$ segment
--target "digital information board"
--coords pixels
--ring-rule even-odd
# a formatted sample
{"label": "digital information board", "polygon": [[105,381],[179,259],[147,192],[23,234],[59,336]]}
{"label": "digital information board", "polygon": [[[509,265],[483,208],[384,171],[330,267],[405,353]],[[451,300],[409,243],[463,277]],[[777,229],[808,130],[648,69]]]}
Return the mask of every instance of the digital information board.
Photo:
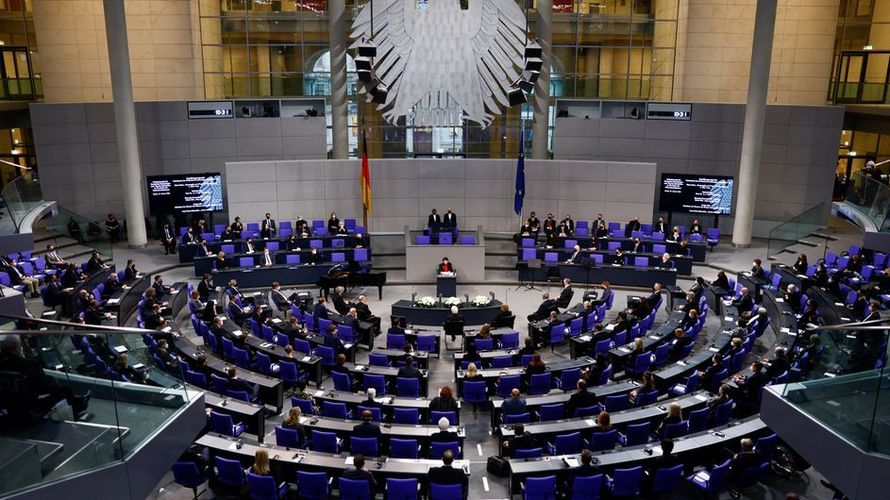
{"label": "digital information board", "polygon": [[209,173],[205,174],[192,174],[157,176],[147,176],[147,184],[150,212],[154,215],[167,215],[179,213],[212,212],[224,210],[221,177],[220,173]]}
{"label": "digital information board", "polygon": [[659,211],[666,212],[676,212],[721,215],[731,215],[732,199],[734,179],[730,177],[680,174],[666,174],[662,174]]}

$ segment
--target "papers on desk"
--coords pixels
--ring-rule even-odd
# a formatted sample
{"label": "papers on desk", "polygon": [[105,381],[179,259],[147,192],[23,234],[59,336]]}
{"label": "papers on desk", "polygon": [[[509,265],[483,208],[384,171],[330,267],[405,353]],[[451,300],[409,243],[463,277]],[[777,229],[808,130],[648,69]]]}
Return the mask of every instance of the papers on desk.
{"label": "papers on desk", "polygon": [[697,473],[693,476],[696,479],[700,481],[705,482],[709,481],[710,477],[710,473],[706,470],[702,470]]}
{"label": "papers on desk", "polygon": [[160,331],[164,333],[168,333],[172,332],[172,327],[168,326],[167,326]]}
{"label": "papers on desk", "polygon": [[[255,292],[251,295],[256,296],[260,296],[264,294],[261,292]],[[259,267],[258,265],[257,267]]]}
{"label": "papers on desk", "polygon": [[680,366],[687,366],[687,363],[684,361],[681,360],[676,362],[676,364]]}
{"label": "papers on desk", "polygon": [[272,323],[277,324],[282,322],[283,321],[279,318],[273,318],[271,321]]}
{"label": "papers on desk", "polygon": [[781,297],[776,297],[775,300],[778,303],[784,303],[784,299]]}
{"label": "papers on desk", "polygon": [[715,352],[719,352],[721,351],[717,348],[712,346],[712,347],[709,348],[710,351]]}
{"label": "papers on desk", "polygon": [[581,335],[579,338],[578,336],[579,340],[580,340],[584,342],[588,342],[593,338],[589,335]]}
{"label": "papers on desk", "polygon": [[307,355],[302,358],[301,359],[302,362],[309,362],[311,359],[311,357]]}
{"label": "papers on desk", "polygon": [[787,334],[790,333],[790,328],[786,327],[782,327],[781,329],[780,327],[780,332],[783,333]]}
{"label": "papers on desk", "polygon": [[260,346],[263,348],[267,348],[273,345],[272,343],[268,342],[263,342]]}
{"label": "papers on desk", "polygon": [[145,365],[141,363],[136,363],[138,364],[135,364],[131,367],[135,370],[141,370],[145,368]]}
{"label": "papers on desk", "polygon": [[366,369],[367,368],[363,365],[357,365],[359,364],[355,365],[355,369],[359,371],[365,371]]}
{"label": "papers on desk", "polygon": [[725,316],[724,319],[724,321],[733,321],[736,319],[731,316]]}
{"label": "papers on desk", "polygon": [[108,299],[107,302],[108,305],[115,305],[120,303],[120,298],[111,298],[113,299]]}
{"label": "papers on desk", "polygon": [[314,393],[314,397],[320,397],[324,395],[325,391],[323,390],[318,390]]}
{"label": "papers on desk", "polygon": [[579,467],[580,465],[579,460],[574,456],[566,456],[562,458],[564,462],[568,467]]}
{"label": "papers on desk", "polygon": [[702,394],[696,394],[692,397],[701,401],[707,401],[708,397]]}
{"label": "papers on desk", "polygon": [[616,326],[615,324],[609,324],[604,327],[605,330],[610,332],[613,331]]}
{"label": "papers on desk", "polygon": [[585,423],[590,427],[595,427],[596,425],[596,421],[593,419],[585,419]]}
{"label": "papers on desk", "polygon": [[650,335],[649,338],[655,340],[659,340],[662,338],[657,335]]}
{"label": "papers on desk", "polygon": [[232,332],[233,335],[237,337],[239,337],[243,335],[242,329],[241,331],[240,329]]}
{"label": "papers on desk", "polygon": [[631,350],[625,347],[619,347],[618,350],[623,353],[630,353],[631,351]]}
{"label": "papers on desk", "polygon": [[127,352],[128,350],[126,346],[118,345],[116,346],[114,346],[113,350],[119,354]]}
{"label": "papers on desk", "polygon": [[236,442],[232,442],[228,447],[228,450],[233,451],[239,449],[239,444],[241,443],[238,441],[234,441]]}
{"label": "papers on desk", "polygon": [[349,349],[354,345],[351,343],[345,343],[344,346],[345,349]]}
{"label": "papers on desk", "polygon": [[347,456],[345,460],[345,465],[349,465],[350,466],[354,465],[354,456]]}
{"label": "papers on desk", "polygon": [[453,272],[442,272],[438,274],[440,275],[438,276],[445,277],[453,277],[455,273]]}
{"label": "papers on desk", "polygon": [[68,288],[63,288],[62,292],[72,292],[74,288],[72,287],[66,287]]}

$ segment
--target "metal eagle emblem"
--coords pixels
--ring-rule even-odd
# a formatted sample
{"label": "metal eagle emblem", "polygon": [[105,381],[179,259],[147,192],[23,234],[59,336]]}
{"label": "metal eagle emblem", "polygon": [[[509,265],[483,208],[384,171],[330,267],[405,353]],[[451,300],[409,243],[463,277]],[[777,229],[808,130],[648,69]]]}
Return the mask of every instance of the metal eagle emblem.
{"label": "metal eagle emblem", "polygon": [[384,102],[377,105],[385,120],[393,124],[402,116],[412,118],[414,126],[456,126],[467,120],[486,126],[509,105],[508,94],[512,84],[520,78],[527,39],[525,14],[513,0],[470,0],[465,10],[459,0],[429,0],[426,9],[417,9],[416,0],[375,0],[364,5],[353,22],[351,38],[355,40],[353,47],[369,41],[376,46],[376,57],[373,63],[375,74],[388,89]]}

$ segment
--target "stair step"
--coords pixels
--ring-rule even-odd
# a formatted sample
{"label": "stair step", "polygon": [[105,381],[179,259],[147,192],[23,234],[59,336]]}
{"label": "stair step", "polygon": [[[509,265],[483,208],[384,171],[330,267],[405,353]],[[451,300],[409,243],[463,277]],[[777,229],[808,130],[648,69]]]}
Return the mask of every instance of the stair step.
{"label": "stair step", "polygon": [[810,247],[817,247],[820,245],[806,240],[797,240],[797,243],[809,246]]}
{"label": "stair step", "polygon": [[813,237],[825,239],[831,241],[836,241],[839,239],[833,235],[815,232],[808,235]]}

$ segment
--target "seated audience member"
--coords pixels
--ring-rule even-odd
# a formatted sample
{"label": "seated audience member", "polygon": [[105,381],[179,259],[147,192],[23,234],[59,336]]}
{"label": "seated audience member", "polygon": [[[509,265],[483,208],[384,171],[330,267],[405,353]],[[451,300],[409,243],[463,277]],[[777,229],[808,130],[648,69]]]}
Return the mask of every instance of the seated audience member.
{"label": "seated audience member", "polygon": [[440,390],[439,395],[433,398],[430,402],[429,407],[430,411],[458,411],[459,409],[457,402],[454,397],[452,389],[448,386],[443,386]]}
{"label": "seated audience member", "polygon": [[373,413],[369,410],[362,410],[361,419],[362,417],[362,422],[354,426],[351,435],[354,437],[359,437],[363,438],[370,437],[380,440],[382,437],[382,433],[379,424],[373,421]]}
{"label": "seated audience member", "polygon": [[446,450],[442,456],[443,466],[430,468],[428,474],[429,483],[445,485],[460,484],[462,489],[462,496],[466,498],[468,491],[468,478],[462,469],[452,467],[454,458],[451,450]]}
{"label": "seated audience member", "polygon": [[45,263],[47,268],[52,269],[62,269],[67,266],[67,262],[59,255],[54,245],[50,244],[46,246],[46,252],[44,256]]}
{"label": "seated audience member", "polygon": [[674,440],[667,438],[663,438],[660,442],[662,453],[647,464],[645,470],[645,483],[647,491],[651,491],[651,487],[654,482],[657,471],[661,469],[668,469],[674,467],[683,463],[680,458],[673,454],[674,444]]}
{"label": "seated audience member", "polygon": [[106,269],[109,267],[103,261],[99,252],[94,250],[84,269],[85,273],[91,273]]}
{"label": "seated audience member", "polygon": [[668,350],[668,356],[671,361],[678,361],[682,356],[683,350],[688,346],[693,343],[692,337],[688,336],[682,328],[678,328],[674,330],[675,339],[671,344]]}
{"label": "seated audience member", "polygon": [[663,437],[668,425],[682,422],[682,407],[676,403],[671,403],[668,407],[668,412],[656,430],[656,434]]}
{"label": "seated audience member", "polygon": [[597,415],[596,422],[596,426],[592,428],[592,432],[596,433],[601,432],[608,432],[614,429],[611,423],[611,419],[610,415],[607,411],[603,410]]}
{"label": "seated audience member", "polygon": [[398,370],[397,377],[402,378],[412,378],[419,379],[421,376],[421,372],[416,368],[414,366],[413,358],[410,356],[405,356],[405,365]]}
{"label": "seated audience member", "polygon": [[558,477],[558,482],[562,487],[561,491],[565,492],[565,498],[574,498],[572,490],[575,478],[585,478],[597,475],[600,472],[597,466],[593,464],[593,455],[591,451],[585,448],[581,452],[580,457],[579,466],[565,469]]}
{"label": "seated audience member", "polygon": [[546,364],[541,358],[540,353],[534,353],[532,359],[526,367],[525,374],[529,377],[534,374],[545,373],[546,371]]}
{"label": "seated audience member", "polygon": [[747,376],[741,375],[737,375],[734,379],[737,384],[737,391],[738,396],[737,401],[756,410],[759,409],[760,401],[760,393],[763,387],[767,385],[769,381],[762,363],[756,361],[750,365],[752,373]]}
{"label": "seated audience member", "polygon": [[310,251],[306,258],[306,264],[313,265],[317,265],[323,262],[322,256],[318,252],[317,248],[313,247]]}
{"label": "seated audience member", "polygon": [[449,419],[443,416],[439,419],[437,423],[439,431],[431,434],[430,440],[433,442],[455,442],[459,441],[459,437],[456,432],[449,430],[450,424]]}
{"label": "seated audience member", "polygon": [[800,253],[795,263],[792,267],[795,272],[800,275],[805,275],[808,267],[808,261],[807,257],[805,253]]}
{"label": "seated audience member", "polygon": [[510,394],[510,398],[504,401],[501,407],[502,413],[505,415],[518,415],[526,412],[526,402],[524,398],[522,398],[519,388],[513,388]]}
{"label": "seated audience member", "polygon": [[556,310],[556,301],[552,299],[551,300],[548,292],[543,292],[542,301],[535,313],[531,314],[527,318],[529,322],[535,322],[543,320],[549,317],[551,311]]}
{"label": "seated audience member", "polygon": [[760,362],[766,366],[766,374],[768,378],[775,378],[790,369],[790,364],[787,358],[785,346],[776,346],[774,350],[774,357],[771,361],[765,358]]}
{"label": "seated audience member", "polygon": [[39,281],[37,278],[27,275],[22,267],[17,263],[16,259],[11,259],[8,263],[2,266],[2,269],[8,274],[13,285],[21,285],[25,286],[27,291],[30,292],[32,298],[36,298],[39,297]]}
{"label": "seated audience member", "polygon": [[746,469],[757,467],[763,462],[763,458],[758,451],[754,450],[754,443],[753,439],[747,438],[742,438],[740,443],[741,450],[731,457],[730,468],[730,477],[738,478],[743,474]]}
{"label": "seated audience member", "polygon": [[740,314],[751,311],[754,305],[754,300],[751,295],[747,287],[743,287],[740,291],[740,296],[732,302],[732,305],[736,306]]}
{"label": "seated audience member", "polygon": [[255,453],[255,459],[254,464],[250,467],[249,471],[255,475],[273,477],[276,485],[279,483],[278,479],[274,477],[271,467],[269,455],[267,450],[260,448]]}
{"label": "seated audience member", "polygon": [[588,384],[585,380],[579,379],[576,385],[576,392],[573,393],[565,405],[565,413],[567,418],[571,418],[575,416],[576,410],[580,408],[586,408],[595,405],[597,402],[597,398],[595,394],[590,392],[587,390]]}
{"label": "seated audience member", "polygon": [[335,212],[331,212],[330,216],[327,222],[327,229],[329,234],[336,234],[338,227],[339,229],[340,221]]}
{"label": "seated audience member", "polygon": [[237,370],[234,366],[231,366],[226,369],[227,381],[227,390],[242,391],[246,392],[251,400],[255,399],[256,395],[256,388],[248,382],[238,377]]}
{"label": "seated audience member", "polygon": [[279,311],[286,311],[295,303],[284,295],[281,290],[281,286],[279,282],[276,281],[272,283],[272,289],[270,293],[271,300]]}
{"label": "seated audience member", "polygon": [[530,432],[526,431],[522,423],[518,423],[514,425],[514,436],[503,442],[503,447],[508,454],[512,457],[515,456],[516,450],[529,449],[533,449],[541,447],[539,442]]}
{"label": "seated audience member", "polygon": [[491,328],[505,328],[512,327],[512,324],[514,317],[509,305],[505,303],[502,303],[498,313],[490,325]]}
{"label": "seated audience member", "polygon": [[464,381],[481,381],[485,379],[482,374],[478,372],[477,365],[472,362],[468,364],[466,372],[464,377]]}
{"label": "seated audience member", "polygon": [[367,481],[370,487],[371,497],[374,498],[374,493],[377,489],[377,484],[374,475],[368,471],[364,469],[365,464],[365,460],[364,456],[360,454],[356,454],[353,458],[353,469],[346,470],[342,475],[342,477],[350,480],[359,481]]}
{"label": "seated audience member", "polygon": [[731,292],[728,279],[724,271],[719,271],[715,280],[710,283],[713,287],[721,289],[728,292]]}

